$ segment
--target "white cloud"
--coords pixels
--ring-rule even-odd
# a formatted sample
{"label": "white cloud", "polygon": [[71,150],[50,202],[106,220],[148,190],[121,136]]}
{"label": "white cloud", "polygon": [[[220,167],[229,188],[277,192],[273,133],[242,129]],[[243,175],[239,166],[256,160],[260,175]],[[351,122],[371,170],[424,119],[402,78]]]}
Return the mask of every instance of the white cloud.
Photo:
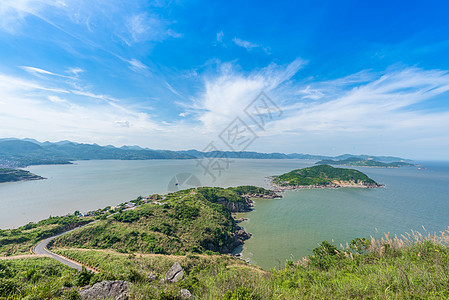
{"label": "white cloud", "polygon": [[256,48],[261,48],[265,53],[270,54],[270,48],[261,46],[261,45],[244,40],[241,39],[234,36],[233,41],[236,45],[244,48],[249,51]]}
{"label": "white cloud", "polygon": [[[298,105],[284,108],[285,118],[271,123],[269,129],[260,134],[273,137],[277,135],[284,139],[288,139],[290,143],[300,145],[307,141],[305,146],[310,148],[310,144],[320,145],[325,152],[333,144],[344,145],[365,148],[364,152],[370,152],[368,147],[375,151],[382,149],[388,153],[404,153],[411,155],[419,140],[430,139],[433,145],[439,144],[441,149],[427,149],[428,153],[434,151],[441,154],[442,147],[449,147],[449,135],[446,130],[449,126],[449,110],[439,111],[432,110],[432,106],[425,107],[426,101],[446,95],[449,90],[449,74],[445,71],[434,70],[428,71],[415,68],[406,68],[401,70],[389,71],[367,83],[360,83],[348,90],[341,90],[335,95],[327,95],[325,101],[302,103]],[[332,90],[338,91],[340,87],[336,86]],[[334,81],[341,83],[345,81]]]}
{"label": "white cloud", "polygon": [[[35,76],[40,77],[43,75],[48,75],[53,76],[66,78],[70,79],[74,79],[77,77],[68,76],[60,74],[57,74],[43,69],[34,67],[26,66],[19,67],[26,71]],[[79,73],[79,72],[83,70],[80,69],[75,70]],[[75,75],[77,76],[77,72]]]}
{"label": "white cloud", "polygon": [[130,64],[129,68],[135,72],[145,74],[143,75],[148,75],[149,73],[150,68],[142,62],[140,60],[134,59],[130,59],[132,60],[124,60]]}
{"label": "white cloud", "polygon": [[196,110],[198,119],[203,124],[206,131],[220,131],[225,128],[227,122],[229,122],[237,116],[242,114],[246,106],[263,90],[269,92],[279,87],[294,76],[297,71],[303,66],[304,61],[298,59],[289,64],[280,66],[275,64],[271,64],[264,68],[246,75],[236,72],[232,63],[225,63],[220,65],[219,75],[204,79],[204,89],[195,101],[191,108]]}
{"label": "white cloud", "polygon": [[[3,102],[0,117],[0,122],[2,126],[2,135],[22,137],[31,136],[44,140],[61,139],[69,139],[87,142],[104,141],[122,139],[127,135],[135,137],[143,133],[153,133],[161,130],[161,126],[151,120],[147,114],[126,108],[119,104],[120,100],[86,91],[71,90],[70,87],[55,89],[45,86],[45,82],[38,82],[3,74],[0,74],[0,98]],[[105,101],[85,101],[90,98],[100,99]],[[67,85],[64,81],[60,85]]]}
{"label": "white cloud", "polygon": [[260,47],[260,45],[247,41],[240,39],[235,37],[234,39],[233,37],[233,42],[237,45],[244,48],[248,50],[252,50],[250,49],[255,48]]}
{"label": "white cloud", "polygon": [[76,77],[78,77],[80,73],[83,73],[84,71],[83,69],[76,67],[74,68],[69,68],[67,71],[67,72],[72,74]]}
{"label": "white cloud", "polygon": [[0,29],[7,32],[11,34],[15,34],[21,30],[21,26],[26,20],[26,16],[32,15],[42,19],[41,12],[49,7],[53,8],[57,8],[64,7],[65,3],[61,1],[43,0],[4,0],[0,2]]}
{"label": "white cloud", "polygon": [[224,34],[222,30],[216,34],[216,40],[218,43],[222,43]]}
{"label": "white cloud", "polygon": [[302,96],[302,99],[308,99],[317,100],[323,97],[324,95],[325,94],[321,91],[317,89],[312,89],[309,84],[305,89],[301,89],[299,92],[299,94],[304,94],[304,96]]}
{"label": "white cloud", "polygon": [[159,17],[159,16],[147,13],[138,13],[140,14],[135,14],[127,18],[126,23],[126,27],[128,31],[128,37],[125,37],[124,40],[128,45],[132,45],[133,43],[137,43],[151,41],[161,41],[170,38],[178,38],[182,36],[169,27],[169,22]]}

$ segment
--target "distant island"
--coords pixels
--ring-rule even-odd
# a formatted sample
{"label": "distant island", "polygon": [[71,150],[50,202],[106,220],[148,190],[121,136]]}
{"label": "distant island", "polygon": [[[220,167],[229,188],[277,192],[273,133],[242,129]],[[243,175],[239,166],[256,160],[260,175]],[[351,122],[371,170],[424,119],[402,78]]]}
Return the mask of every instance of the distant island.
{"label": "distant island", "polygon": [[417,166],[414,164],[409,162],[401,161],[392,162],[386,163],[388,162],[383,162],[372,159],[366,159],[358,157],[349,157],[349,158],[338,160],[327,159],[319,161],[315,164],[320,165],[341,165],[348,166],[371,167],[393,168],[397,168],[407,166]]}
{"label": "distant island", "polygon": [[45,179],[45,178],[34,174],[28,171],[23,170],[19,169],[1,168],[0,169],[0,183],[9,182],[24,181]]}
{"label": "distant island", "polygon": [[371,188],[377,188],[382,186],[360,171],[351,169],[337,168],[327,165],[320,165],[301,169],[297,169],[281,175],[271,177],[273,186],[281,190],[292,190],[304,188],[331,188],[348,187]]}

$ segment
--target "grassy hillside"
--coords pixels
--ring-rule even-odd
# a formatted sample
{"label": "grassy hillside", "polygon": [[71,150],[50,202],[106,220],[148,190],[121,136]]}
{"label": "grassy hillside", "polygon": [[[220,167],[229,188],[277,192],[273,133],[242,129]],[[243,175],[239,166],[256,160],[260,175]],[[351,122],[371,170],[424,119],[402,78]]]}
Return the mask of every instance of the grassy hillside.
{"label": "grassy hillside", "polygon": [[156,204],[150,203],[141,205],[135,209],[121,212],[110,218],[105,218],[96,223],[85,227],[72,233],[63,236],[55,240],[53,247],[74,247],[104,249],[114,249],[121,252],[133,252],[173,254],[187,252],[203,253],[208,250],[224,253],[230,252],[236,245],[236,226],[229,210],[222,204],[227,202],[232,203],[240,203],[245,207],[247,199],[240,195],[250,192],[262,191],[266,193],[264,189],[251,187],[227,188],[205,188],[184,190],[169,194]]}
{"label": "grassy hillside", "polygon": [[32,223],[13,229],[0,230],[0,257],[23,254],[30,254],[30,250],[38,241],[87,223],[93,220],[90,218],[81,218],[74,216],[67,216],[63,217],[51,217],[36,223]]}
{"label": "grassy hillside", "polygon": [[328,165],[318,165],[320,166],[315,166],[291,171],[273,178],[274,183],[280,186],[326,186],[331,185],[333,181],[338,181],[351,182],[376,185],[377,183],[361,172],[360,171],[351,169],[335,168]]}
{"label": "grassy hillside", "polygon": [[[133,282],[129,299],[179,299],[179,291],[185,287],[198,299],[328,299],[447,299],[449,295],[449,258],[448,237],[449,231],[445,231],[439,236],[424,237],[418,234],[410,235],[404,239],[386,237],[379,240],[355,239],[344,247],[337,247],[327,242],[323,242],[314,250],[312,255],[298,262],[287,261],[284,269],[264,271],[227,255],[212,255],[190,254],[185,255],[127,254],[106,250],[61,249],[57,252],[97,268],[101,272],[95,275],[85,272],[77,273],[51,260],[44,258],[0,261],[0,299],[50,299],[77,299],[75,292],[82,286],[104,280],[124,279]],[[185,271],[185,280],[172,284],[164,284],[159,281],[175,261],[179,262]],[[147,276],[152,273],[156,275],[157,280],[152,280]]]}

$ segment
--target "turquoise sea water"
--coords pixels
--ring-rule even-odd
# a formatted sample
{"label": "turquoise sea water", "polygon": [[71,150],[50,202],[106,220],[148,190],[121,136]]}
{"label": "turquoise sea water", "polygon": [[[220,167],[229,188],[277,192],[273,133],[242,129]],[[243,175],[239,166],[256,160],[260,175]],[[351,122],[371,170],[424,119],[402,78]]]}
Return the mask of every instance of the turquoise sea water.
{"label": "turquoise sea water", "polygon": [[[351,188],[290,191],[285,193],[283,199],[265,200],[256,200],[256,210],[243,215],[250,220],[240,224],[254,236],[244,244],[242,254],[252,262],[266,268],[276,267],[292,256],[297,259],[308,254],[322,240],[334,240],[337,245],[358,237],[378,236],[385,232],[400,234],[414,229],[423,232],[422,225],[430,232],[444,230],[449,226],[449,162],[423,162],[424,169],[420,170],[411,167],[396,169],[368,168],[357,168],[385,186],[380,189],[359,189]],[[50,216],[71,213],[77,210],[86,211],[120,203],[144,195],[167,192],[169,183],[176,174],[190,173],[196,176],[203,185],[224,187],[248,184],[267,186],[266,176],[283,173],[292,169],[310,166],[314,162],[303,160],[241,160],[235,159],[228,170],[224,170],[215,182],[199,168],[194,160],[106,161],[79,161],[72,165],[48,166],[33,166],[28,169],[34,173],[49,178],[45,180],[0,184],[0,228],[15,227]]]}

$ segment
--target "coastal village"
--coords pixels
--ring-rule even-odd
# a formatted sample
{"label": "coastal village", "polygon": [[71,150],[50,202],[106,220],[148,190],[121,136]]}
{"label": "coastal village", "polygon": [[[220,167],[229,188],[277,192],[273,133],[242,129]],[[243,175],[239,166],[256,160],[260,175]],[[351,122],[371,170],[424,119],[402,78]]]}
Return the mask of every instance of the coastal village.
{"label": "coastal village", "polygon": [[[143,197],[141,196],[137,197],[137,199],[122,203],[116,206],[108,206],[102,209],[99,209],[86,212],[82,212],[76,211],[74,214],[80,217],[87,217],[100,216],[109,214],[125,210],[130,210],[134,209],[140,205],[150,203],[156,205],[164,205],[168,203],[163,202],[166,198],[165,196],[161,196],[157,194],[152,195]],[[68,216],[72,214],[68,214],[64,216]]]}

